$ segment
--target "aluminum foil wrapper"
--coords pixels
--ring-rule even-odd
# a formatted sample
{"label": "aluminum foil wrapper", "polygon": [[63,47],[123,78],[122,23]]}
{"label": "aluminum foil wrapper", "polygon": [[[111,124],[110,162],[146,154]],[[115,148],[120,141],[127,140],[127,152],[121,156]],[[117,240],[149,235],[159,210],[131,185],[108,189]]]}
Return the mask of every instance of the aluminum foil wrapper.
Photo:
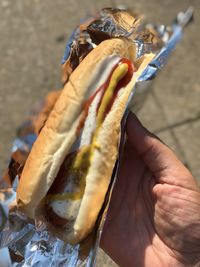
{"label": "aluminum foil wrapper", "polygon": [[[105,202],[93,233],[90,234],[86,240],[74,246],[65,243],[57,238],[47,231],[44,224],[39,222],[35,222],[29,219],[23,214],[18,211],[16,207],[16,189],[18,182],[18,175],[13,174],[12,186],[5,182],[0,181],[0,266],[3,267],[13,266],[17,267],[22,266],[47,266],[51,267],[60,266],[68,266],[72,267],[81,266],[94,266],[100,239],[110,199],[117,175],[118,166],[120,161],[120,157],[125,138],[124,130],[124,126],[129,109],[130,104],[134,98],[134,93],[138,90],[142,90],[142,88],[148,88],[150,82],[161,68],[165,65],[168,57],[176,45],[180,40],[182,36],[183,28],[191,21],[194,9],[190,8],[185,13],[181,12],[178,15],[172,26],[159,25],[161,26],[151,25],[147,26],[155,32],[156,32],[162,42],[162,46],[157,48],[155,52],[156,55],[140,76],[135,87],[133,89],[126,107],[124,111],[124,117],[121,123],[121,141],[119,147],[119,157],[114,169],[110,186],[106,198]],[[28,132],[23,133],[24,125],[20,128],[23,134],[19,134],[13,143],[12,152],[21,151],[29,152],[37,136],[32,126],[27,128]],[[116,17],[109,16],[109,12],[104,11],[106,19],[98,23],[98,29],[104,28],[106,34],[117,35],[116,26]],[[63,60],[63,65],[70,55],[71,46],[77,33],[77,28],[72,35],[66,47],[66,51]],[[149,49],[147,44],[139,40],[137,41],[138,51],[138,57],[145,53]],[[120,29],[120,35],[129,36],[134,33],[132,28]],[[38,112],[33,111],[35,117],[41,109],[41,105],[39,105]],[[32,125],[33,120],[29,119],[25,124]]]}

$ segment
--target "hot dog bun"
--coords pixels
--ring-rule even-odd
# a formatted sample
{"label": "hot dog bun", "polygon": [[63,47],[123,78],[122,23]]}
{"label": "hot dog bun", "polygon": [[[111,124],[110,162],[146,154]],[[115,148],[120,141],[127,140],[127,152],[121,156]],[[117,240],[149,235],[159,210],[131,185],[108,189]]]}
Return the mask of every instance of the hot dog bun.
{"label": "hot dog bun", "polygon": [[[56,176],[62,163],[76,139],[77,128],[83,115],[83,106],[85,101],[88,97],[92,87],[97,83],[100,69],[104,61],[110,56],[117,56],[129,59],[133,62],[136,60],[136,48],[133,42],[123,38],[116,38],[104,41],[91,51],[71,75],[52,111],[45,125],[42,129],[39,136],[33,146],[22,173],[19,185],[17,189],[17,199],[18,207],[30,217],[34,218],[43,214],[44,204],[43,206],[44,199]],[[90,167],[86,177],[86,184],[84,194],[80,204],[80,208],[74,211],[76,214],[75,219],[65,231],[50,226],[51,230],[55,231],[57,235],[68,242],[77,243],[88,235],[93,228],[100,210],[103,204],[117,156],[120,130],[120,123],[128,100],[133,87],[138,77],[153,57],[153,54],[148,54],[135,63],[137,70],[129,83],[120,95],[116,99],[110,111],[107,115],[104,120],[96,141],[99,146],[95,149]]]}

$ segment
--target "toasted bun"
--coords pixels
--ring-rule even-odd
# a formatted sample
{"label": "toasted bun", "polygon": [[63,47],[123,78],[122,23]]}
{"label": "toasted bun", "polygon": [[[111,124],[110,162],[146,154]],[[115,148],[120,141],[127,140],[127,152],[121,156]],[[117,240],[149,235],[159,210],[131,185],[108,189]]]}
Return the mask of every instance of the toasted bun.
{"label": "toasted bun", "polygon": [[[109,55],[116,55],[135,61],[135,45],[130,41],[118,38],[104,41],[91,52],[87,56],[70,76],[70,81],[66,84],[47,121],[34,145],[25,165],[17,191],[17,200],[19,208],[25,212],[29,217],[34,218],[37,211],[54,180],[70,148],[76,139],[76,132],[82,113],[82,109],[84,102],[87,98],[91,88],[95,84],[101,64]],[[104,201],[105,195],[109,185],[112,172],[117,156],[117,151],[119,139],[120,123],[127,102],[133,87],[138,77],[154,55],[150,54],[144,57],[138,64],[138,70],[133,76],[131,81],[121,95],[116,99],[112,108],[103,123],[96,142],[100,145],[100,149],[96,149],[93,155],[93,159],[86,178],[86,187],[77,217],[73,224],[65,234],[55,229],[58,234],[67,241],[76,242],[82,239],[92,230],[100,210]]]}

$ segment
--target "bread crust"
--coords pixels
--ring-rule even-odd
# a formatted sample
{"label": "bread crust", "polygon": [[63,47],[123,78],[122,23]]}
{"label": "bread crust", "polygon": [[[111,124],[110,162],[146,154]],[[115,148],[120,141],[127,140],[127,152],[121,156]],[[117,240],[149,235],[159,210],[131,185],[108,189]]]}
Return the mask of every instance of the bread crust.
{"label": "bread crust", "polygon": [[94,82],[101,64],[109,55],[116,55],[134,60],[135,54],[135,48],[130,40],[115,38],[113,39],[104,41],[92,51],[88,55],[81,63],[71,75],[69,81],[64,88],[39,136],[33,146],[22,173],[17,190],[17,199],[18,207],[27,214],[31,218],[35,217],[36,208],[47,193],[54,180],[65,157],[76,138],[76,130],[79,123],[84,102],[87,98],[91,86]]}

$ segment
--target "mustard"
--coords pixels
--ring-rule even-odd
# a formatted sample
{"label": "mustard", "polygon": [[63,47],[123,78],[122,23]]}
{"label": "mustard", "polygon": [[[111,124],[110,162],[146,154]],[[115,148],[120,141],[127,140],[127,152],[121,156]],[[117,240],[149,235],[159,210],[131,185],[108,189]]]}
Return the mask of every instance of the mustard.
{"label": "mustard", "polygon": [[52,193],[52,195],[50,194],[46,196],[46,202],[51,201],[65,201],[66,199],[75,200],[81,199],[83,195],[84,190],[83,188],[83,192],[82,189],[78,192],[68,192],[61,194],[57,194],[53,195]]}
{"label": "mustard", "polygon": [[80,192],[67,192],[62,194],[48,195],[47,197],[47,201],[58,200],[62,201],[68,199],[72,200],[76,200],[81,199],[84,193],[86,181],[86,177],[90,164],[95,149],[100,149],[100,145],[97,144],[96,141],[100,127],[103,122],[106,108],[112,99],[115,89],[119,81],[127,74],[128,70],[128,63],[122,63],[114,70],[109,83],[108,87],[105,92],[103,97],[98,111],[96,123],[96,128],[92,140],[91,145],[82,147],[76,156],[70,168],[70,174],[80,176],[80,180],[79,184]]}
{"label": "mustard", "polygon": [[126,74],[128,70],[128,64],[124,63],[125,64],[120,64],[114,71],[111,78],[110,82],[107,89],[106,90],[104,95],[100,106],[98,111],[97,118],[97,128],[100,126],[103,121],[104,117],[104,114],[107,106],[113,97],[114,91],[118,83]]}

